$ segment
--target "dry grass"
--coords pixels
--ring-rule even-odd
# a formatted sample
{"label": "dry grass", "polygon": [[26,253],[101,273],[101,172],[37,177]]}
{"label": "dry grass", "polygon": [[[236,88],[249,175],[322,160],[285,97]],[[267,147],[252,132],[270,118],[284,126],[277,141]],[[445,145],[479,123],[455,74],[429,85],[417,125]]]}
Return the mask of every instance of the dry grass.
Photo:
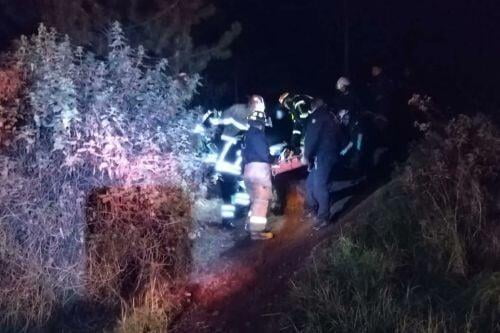
{"label": "dry grass", "polygon": [[[183,294],[182,284],[190,267],[191,245],[188,235],[191,225],[190,200],[180,189],[166,186],[136,187],[106,189],[89,195],[87,202],[78,200],[78,195],[68,186],[64,187],[59,203],[50,200],[51,191],[29,178],[10,175],[11,181],[3,178],[4,190],[0,205],[2,212],[0,228],[0,303],[2,327],[16,331],[43,327],[52,321],[59,320],[77,304],[82,303],[108,310],[112,313],[120,313],[120,327],[126,327],[130,319],[137,324],[137,316],[150,312],[158,323],[165,329],[170,314],[181,306]],[[145,327],[151,324],[144,322]]]}
{"label": "dry grass", "polygon": [[294,283],[291,303],[293,307],[289,315],[297,331],[312,332],[438,332],[449,331],[472,332],[500,331],[500,280],[499,251],[500,233],[498,227],[500,212],[497,202],[500,198],[496,185],[500,180],[500,132],[487,118],[460,116],[447,124],[433,124],[422,142],[414,149],[409,161],[398,176],[397,180],[378,194],[369,212],[360,217],[360,223],[352,226],[340,241],[332,241],[318,253],[312,266]]}

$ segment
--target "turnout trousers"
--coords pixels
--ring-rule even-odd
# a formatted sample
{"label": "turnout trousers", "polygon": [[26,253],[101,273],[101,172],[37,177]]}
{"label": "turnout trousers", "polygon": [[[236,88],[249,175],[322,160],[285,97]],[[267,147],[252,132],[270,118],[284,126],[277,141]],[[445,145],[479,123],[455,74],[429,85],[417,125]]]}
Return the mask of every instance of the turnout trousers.
{"label": "turnout trousers", "polygon": [[244,171],[244,180],[250,199],[250,209],[247,224],[248,230],[251,232],[262,232],[266,229],[267,223],[267,215],[270,201],[272,197],[271,170],[271,165],[267,163],[255,162],[245,164]]}

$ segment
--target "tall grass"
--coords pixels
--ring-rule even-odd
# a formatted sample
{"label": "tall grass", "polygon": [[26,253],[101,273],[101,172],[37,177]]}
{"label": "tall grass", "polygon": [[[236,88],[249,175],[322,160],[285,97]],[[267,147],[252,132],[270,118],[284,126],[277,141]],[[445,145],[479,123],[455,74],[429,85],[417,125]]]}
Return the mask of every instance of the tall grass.
{"label": "tall grass", "polygon": [[498,245],[500,238],[497,183],[500,179],[500,135],[494,125],[484,117],[470,118],[461,115],[445,126],[437,127],[426,133],[424,140],[413,150],[410,160],[393,182],[373,197],[373,206],[357,222],[346,229],[342,237],[327,244],[318,251],[312,264],[293,284],[291,299],[295,305],[288,315],[297,331],[312,332],[490,332],[500,331],[500,254]]}

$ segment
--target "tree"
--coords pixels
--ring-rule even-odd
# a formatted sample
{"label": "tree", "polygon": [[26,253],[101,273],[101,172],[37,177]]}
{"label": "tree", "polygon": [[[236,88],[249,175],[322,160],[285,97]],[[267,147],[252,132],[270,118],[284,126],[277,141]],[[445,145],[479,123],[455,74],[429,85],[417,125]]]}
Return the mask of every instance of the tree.
{"label": "tree", "polygon": [[211,60],[216,59],[226,59],[232,56],[230,47],[241,31],[241,26],[238,22],[234,22],[229,29],[221,35],[219,39],[207,45],[198,45],[193,36],[201,23],[214,16],[217,12],[216,7],[205,0],[182,1],[176,0],[79,0],[70,1],[49,0],[35,0],[42,21],[60,31],[68,34],[75,43],[89,47],[99,55],[105,54],[107,43],[105,32],[113,21],[122,21],[123,28],[133,47],[143,45],[153,57],[166,57],[169,61],[170,68],[173,73],[199,73],[205,70]]}

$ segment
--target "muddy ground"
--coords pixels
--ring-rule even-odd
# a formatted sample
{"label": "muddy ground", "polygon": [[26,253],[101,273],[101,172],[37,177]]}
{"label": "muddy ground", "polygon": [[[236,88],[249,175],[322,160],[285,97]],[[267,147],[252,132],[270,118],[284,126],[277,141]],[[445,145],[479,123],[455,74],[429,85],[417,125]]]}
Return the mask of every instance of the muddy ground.
{"label": "muddy ground", "polygon": [[311,224],[302,218],[303,197],[300,186],[296,186],[288,201],[287,209],[283,217],[271,217],[270,222],[276,238],[268,241],[250,241],[242,226],[237,231],[225,232],[215,227],[205,226],[195,244],[195,269],[191,277],[190,295],[191,303],[173,325],[170,330],[176,332],[266,332],[295,331],[292,320],[283,315],[283,311],[286,307],[286,295],[290,287],[291,278],[304,267],[314,248],[324,240],[335,236],[341,229],[344,224],[349,222],[349,213],[362,198],[359,191],[355,190],[356,196],[350,195],[357,182],[351,181],[343,181],[334,183],[337,201],[331,210],[338,215],[335,221],[331,226],[319,231],[314,230]]}

